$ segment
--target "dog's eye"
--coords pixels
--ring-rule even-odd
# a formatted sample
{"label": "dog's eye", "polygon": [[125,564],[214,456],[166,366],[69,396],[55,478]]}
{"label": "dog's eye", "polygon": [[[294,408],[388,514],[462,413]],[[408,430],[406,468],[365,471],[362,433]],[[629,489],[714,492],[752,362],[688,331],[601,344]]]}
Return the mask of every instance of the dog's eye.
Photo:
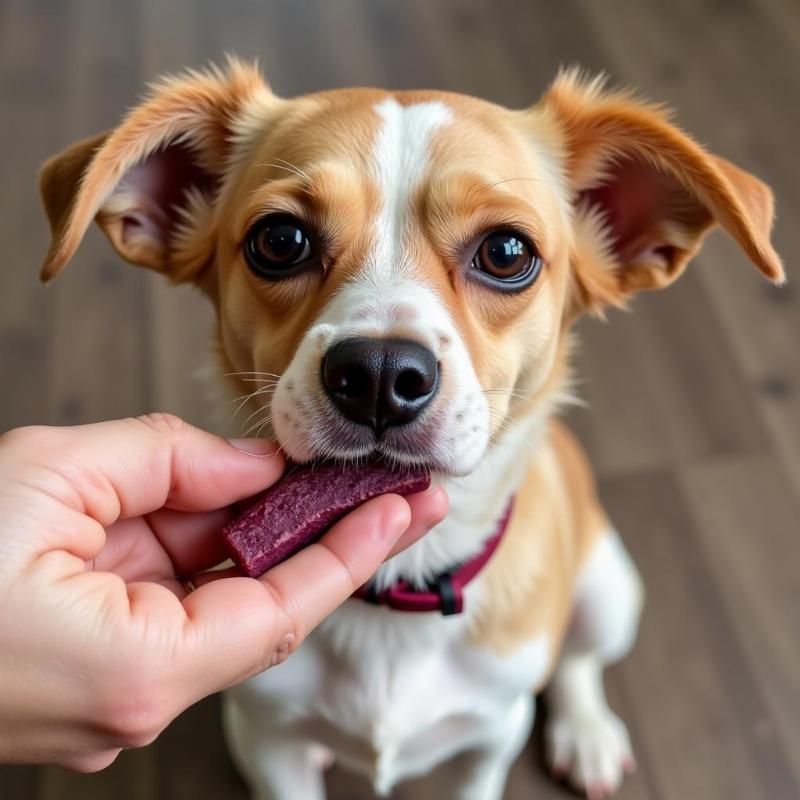
{"label": "dog's eye", "polygon": [[301,271],[311,261],[313,254],[311,239],[302,222],[287,214],[271,214],[258,221],[247,234],[244,246],[245,257],[251,270],[260,277],[274,279],[283,278]]}
{"label": "dog's eye", "polygon": [[542,266],[542,260],[534,248],[519,235],[511,231],[498,231],[490,234],[483,240],[474,257],[471,266],[478,271],[482,279],[499,288],[507,290],[520,290],[532,284],[537,278]]}

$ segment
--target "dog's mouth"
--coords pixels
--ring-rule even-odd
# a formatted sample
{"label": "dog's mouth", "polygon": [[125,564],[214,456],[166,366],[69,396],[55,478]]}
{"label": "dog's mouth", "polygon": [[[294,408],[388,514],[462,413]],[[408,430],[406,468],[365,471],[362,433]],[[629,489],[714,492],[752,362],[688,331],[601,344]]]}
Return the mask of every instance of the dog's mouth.
{"label": "dog's mouth", "polygon": [[375,468],[394,470],[418,470],[448,476],[463,476],[471,472],[475,465],[459,463],[451,454],[428,434],[424,428],[417,430],[390,429],[378,437],[370,430],[353,430],[351,425],[342,425],[338,435],[334,435],[334,426],[329,427],[325,436],[305,453],[294,453],[285,448],[295,462],[304,464],[334,462],[346,469]]}

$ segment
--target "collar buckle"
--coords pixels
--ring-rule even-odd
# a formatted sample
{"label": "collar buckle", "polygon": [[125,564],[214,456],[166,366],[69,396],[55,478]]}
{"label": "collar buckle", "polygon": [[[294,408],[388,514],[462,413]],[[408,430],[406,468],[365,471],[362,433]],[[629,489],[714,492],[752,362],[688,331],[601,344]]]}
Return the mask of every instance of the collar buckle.
{"label": "collar buckle", "polygon": [[447,616],[459,614],[463,611],[464,601],[462,587],[454,582],[452,573],[446,572],[439,575],[431,588],[439,598],[441,604],[440,611],[443,616]]}

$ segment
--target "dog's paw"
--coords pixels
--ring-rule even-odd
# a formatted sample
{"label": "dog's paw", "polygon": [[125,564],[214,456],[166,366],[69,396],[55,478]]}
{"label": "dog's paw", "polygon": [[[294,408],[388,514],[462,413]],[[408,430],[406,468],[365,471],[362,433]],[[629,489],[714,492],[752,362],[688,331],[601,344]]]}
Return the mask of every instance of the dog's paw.
{"label": "dog's paw", "polygon": [[567,779],[590,800],[603,800],[613,795],[618,789],[625,775],[634,771],[635,767],[628,732],[623,722],[609,710],[591,715],[558,714],[548,722],[545,735],[548,761],[554,776]]}

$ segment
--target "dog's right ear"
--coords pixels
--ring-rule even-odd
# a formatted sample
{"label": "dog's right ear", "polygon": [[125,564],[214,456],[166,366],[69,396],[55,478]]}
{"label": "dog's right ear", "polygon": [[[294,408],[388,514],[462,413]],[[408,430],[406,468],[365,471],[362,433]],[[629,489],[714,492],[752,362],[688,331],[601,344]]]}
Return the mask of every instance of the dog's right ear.
{"label": "dog's right ear", "polygon": [[73,256],[92,220],[96,219],[117,252],[127,261],[166,273],[176,282],[195,280],[209,260],[213,202],[245,129],[258,123],[263,111],[280,102],[270,91],[257,69],[231,59],[226,71],[191,72],[159,82],[143,103],[132,110],[118,128],[77,143],[45,163],[40,174],[40,189],[52,232],[52,242],[41,270],[42,281],[51,281]]}
{"label": "dog's right ear", "polygon": [[672,123],[665,109],[642,101],[626,92],[606,90],[602,78],[588,79],[575,70],[562,72],[544,96],[540,108],[559,127],[565,178],[573,197],[573,229],[576,234],[572,257],[576,308],[601,313],[606,305],[621,305],[635,291],[664,287],[676,280],[699,250],[706,234],[715,224],[721,226],[739,245],[742,251],[767,279],[780,284],[785,278],[782,262],[771,243],[774,199],[769,188],[756,177],[707,151]]}

